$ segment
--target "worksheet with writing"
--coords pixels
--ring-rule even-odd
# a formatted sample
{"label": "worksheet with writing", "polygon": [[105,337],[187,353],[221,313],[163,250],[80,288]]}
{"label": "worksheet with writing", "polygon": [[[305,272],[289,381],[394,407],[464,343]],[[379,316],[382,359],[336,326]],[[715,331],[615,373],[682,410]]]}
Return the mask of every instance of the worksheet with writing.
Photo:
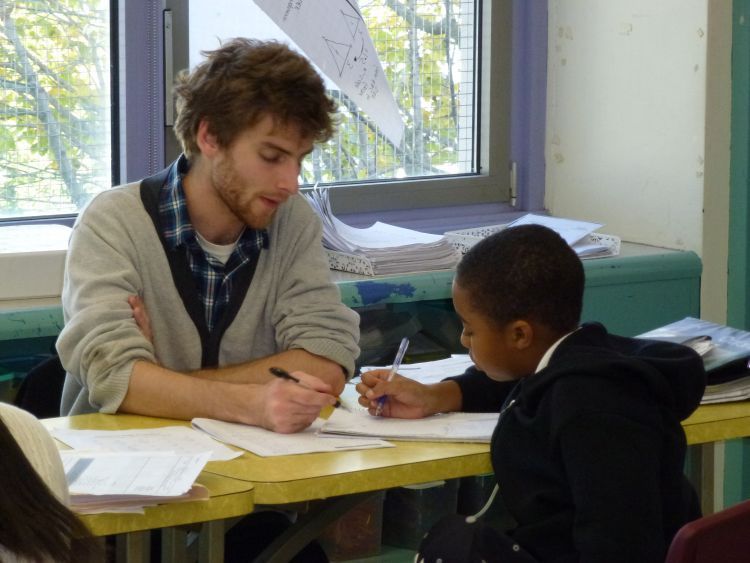
{"label": "worksheet with writing", "polygon": [[386,439],[468,442],[485,442],[489,443],[498,419],[499,413],[474,413],[456,412],[439,414],[420,419],[403,419],[373,416],[363,409],[355,409],[351,411],[337,409],[325,422],[320,430],[323,435],[327,433],[341,435],[380,437]]}
{"label": "worksheet with writing", "polygon": [[[344,437],[322,436],[317,434],[323,422],[320,418],[309,427],[301,432],[290,434],[280,434],[258,427],[203,418],[192,419],[193,426],[205,432],[214,438],[223,442],[240,447],[261,456],[273,456],[335,451],[389,447],[394,446],[383,440],[370,437]],[[334,409],[338,411],[343,409]]]}

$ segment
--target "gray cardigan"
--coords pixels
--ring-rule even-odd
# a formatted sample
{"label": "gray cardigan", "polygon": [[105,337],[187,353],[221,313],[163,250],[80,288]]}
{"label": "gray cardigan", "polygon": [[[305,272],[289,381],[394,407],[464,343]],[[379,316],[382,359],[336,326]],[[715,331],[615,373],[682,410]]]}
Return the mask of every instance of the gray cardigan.
{"label": "gray cardigan", "polygon": [[[56,346],[67,375],[60,406],[63,416],[91,412],[116,413],[126,393],[134,362],[143,359],[183,373],[205,368],[201,335],[176,285],[166,254],[154,224],[142,201],[139,182],[106,191],[95,197],[76,221],[68,249],[62,297],[65,324]],[[321,242],[321,222],[302,196],[295,196],[281,206],[268,230],[270,247],[262,250],[250,286],[233,319],[221,337],[216,354],[218,366],[233,365],[291,349],[303,349],[341,364],[351,376],[358,353],[358,315],[342,303],[338,289],[332,282]],[[153,344],[143,336],[134,321],[126,298],[139,293],[144,299],[153,330]]]}

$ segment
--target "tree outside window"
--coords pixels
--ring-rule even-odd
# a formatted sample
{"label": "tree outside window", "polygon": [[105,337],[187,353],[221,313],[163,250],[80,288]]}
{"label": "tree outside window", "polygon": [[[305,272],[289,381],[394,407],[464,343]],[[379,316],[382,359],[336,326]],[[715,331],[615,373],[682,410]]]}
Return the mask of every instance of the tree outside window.
{"label": "tree outside window", "polygon": [[359,6],[402,114],[406,129],[404,143],[398,148],[379,132],[377,125],[342,92],[332,90],[331,95],[339,102],[341,122],[338,133],[327,145],[318,148],[304,167],[303,180],[307,183],[329,183],[411,178],[471,173],[475,172],[474,140],[475,5],[474,0],[372,0],[359,2]]}
{"label": "tree outside window", "polygon": [[[95,194],[112,186],[110,75],[110,17],[108,0],[0,0],[0,217],[26,217],[76,213]],[[341,91],[331,90],[340,107],[340,125],[335,138],[317,149],[304,163],[302,179],[305,184],[368,183],[386,180],[476,173],[476,43],[476,0],[360,0],[359,5],[406,125],[405,141],[397,148],[380,133],[376,124]],[[254,6],[253,0],[236,0],[237,10]],[[223,36],[221,28],[212,37]]]}
{"label": "tree outside window", "polygon": [[76,212],[96,193],[111,186],[111,151],[109,13],[108,2],[100,0],[0,0],[0,217],[35,216]]}

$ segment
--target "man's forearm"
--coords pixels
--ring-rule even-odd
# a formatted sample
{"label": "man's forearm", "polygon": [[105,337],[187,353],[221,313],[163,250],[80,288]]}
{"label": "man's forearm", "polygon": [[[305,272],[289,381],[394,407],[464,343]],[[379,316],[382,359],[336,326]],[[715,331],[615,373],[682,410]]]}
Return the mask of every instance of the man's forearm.
{"label": "man's forearm", "polygon": [[278,366],[290,371],[303,371],[317,377],[331,386],[335,394],[341,394],[345,381],[345,374],[343,368],[335,362],[300,349],[293,349],[270,356],[231,366],[213,369],[205,369],[190,373],[189,375],[203,379],[235,383],[256,383],[261,384],[269,381],[272,377],[269,372],[270,366]]}
{"label": "man's forearm", "polygon": [[260,398],[260,386],[248,385],[214,380],[178,373],[146,361],[137,361],[134,365],[126,395],[117,412],[187,420],[197,417],[213,418],[231,421],[242,421],[249,424],[259,424],[253,417],[255,413],[260,414],[262,409],[253,407],[253,403]]}
{"label": "man's forearm", "polygon": [[150,362],[141,360],[134,363],[126,395],[119,407],[118,412],[187,420],[202,417],[259,426],[282,433],[297,432],[309,426],[326,406],[332,405],[335,399],[328,384],[309,374],[299,374],[300,384],[275,378],[265,384],[230,382],[174,372]]}

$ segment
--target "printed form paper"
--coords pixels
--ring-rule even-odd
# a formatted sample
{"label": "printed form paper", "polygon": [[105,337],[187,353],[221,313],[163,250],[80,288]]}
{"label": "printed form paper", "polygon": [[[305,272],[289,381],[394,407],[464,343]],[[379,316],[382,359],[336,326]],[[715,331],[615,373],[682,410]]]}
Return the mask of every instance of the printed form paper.
{"label": "printed form paper", "polygon": [[60,451],[71,495],[133,495],[166,497],[182,495],[189,491],[211,455],[209,452],[187,455],[153,452],[127,453],[105,452],[85,452],[73,450]]}
{"label": "printed form paper", "polygon": [[94,430],[54,429],[50,431],[52,436],[75,450],[91,450],[117,452],[142,452],[146,451],[165,452],[172,451],[183,454],[192,454],[207,451],[211,452],[210,461],[229,460],[241,456],[242,452],[233,450],[203,433],[186,426],[170,426],[157,428],[125,430]]}

